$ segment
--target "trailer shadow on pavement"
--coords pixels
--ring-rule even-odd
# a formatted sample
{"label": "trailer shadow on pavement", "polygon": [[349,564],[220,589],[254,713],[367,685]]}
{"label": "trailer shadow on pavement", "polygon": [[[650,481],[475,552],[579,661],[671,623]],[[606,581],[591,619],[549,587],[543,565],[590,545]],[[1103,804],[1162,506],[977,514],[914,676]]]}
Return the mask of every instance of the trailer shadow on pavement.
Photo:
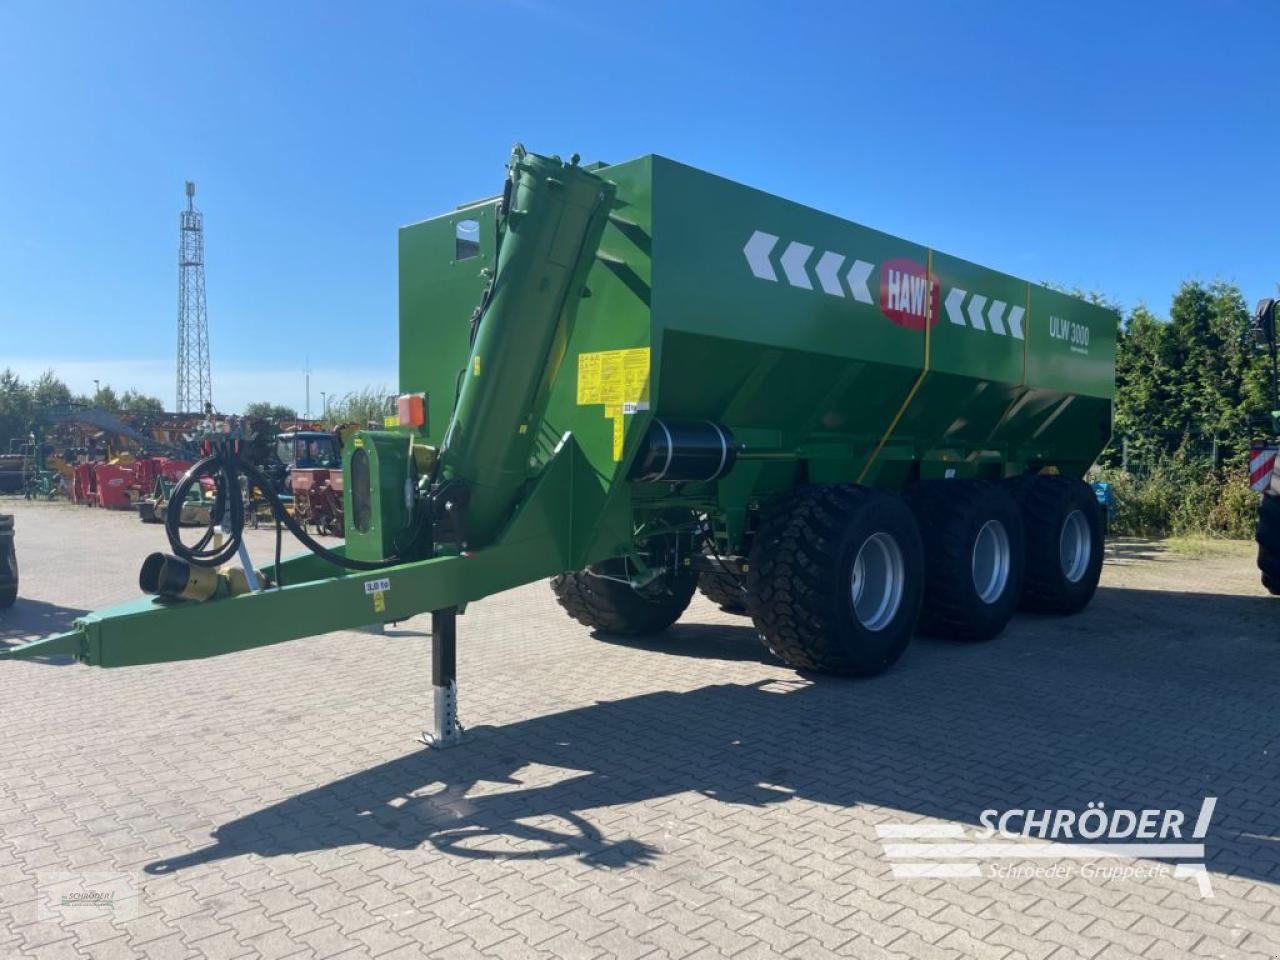
{"label": "trailer shadow on pavement", "polygon": [[[11,608],[0,610],[0,645],[11,646],[37,639],[50,634],[63,632],[69,629],[75,619],[89,612],[85,609],[65,606],[19,597]],[[31,662],[53,665],[66,665],[75,661],[68,656],[34,658]]]}
{"label": "trailer shadow on pavement", "polygon": [[[902,812],[887,823],[932,818],[976,825],[983,809],[1064,807],[1082,812],[1092,800],[1117,808],[1177,807],[1193,821],[1206,795],[1220,798],[1205,847],[1211,872],[1280,881],[1280,841],[1272,814],[1280,807],[1280,697],[1280,646],[1267,598],[1103,588],[1088,613],[1070,619],[1021,617],[996,641],[979,645],[918,642],[893,672],[868,680],[799,677],[655,692],[476,730],[454,751],[417,751],[305,792],[216,828],[211,846],[147,865],[154,874],[251,853],[267,857],[362,844],[412,850],[425,844],[456,857],[527,859],[573,857],[603,867],[660,859],[682,832],[681,820],[728,816],[735,805],[761,808],[795,799],[828,807],[823,824],[844,821],[854,833],[870,829],[847,809],[870,803]],[[679,626],[655,653],[655,684],[661,683],[661,651],[740,660],[760,656],[750,626]],[[1186,631],[1183,606],[1213,602],[1222,628],[1218,636]],[[628,805],[651,803],[672,798],[660,823],[630,815]],[[877,856],[874,835],[858,843]],[[1143,631],[1129,626],[1145,616]]]}

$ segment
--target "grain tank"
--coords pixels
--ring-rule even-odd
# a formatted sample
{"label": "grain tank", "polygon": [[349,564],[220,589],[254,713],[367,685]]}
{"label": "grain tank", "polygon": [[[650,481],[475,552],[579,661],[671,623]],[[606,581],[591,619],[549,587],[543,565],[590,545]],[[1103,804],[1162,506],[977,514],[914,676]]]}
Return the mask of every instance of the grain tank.
{"label": "grain tank", "polygon": [[569,615],[603,633],[643,634],[663,630],[681,616],[699,585],[726,608],[749,615],[766,646],[794,666],[866,675],[886,668],[918,630],[977,641],[998,634],[1018,606],[1070,614],[1094,593],[1103,554],[1096,500],[1081,478],[1110,436],[1117,316],[1095,305],[657,156],[585,166],[516,149],[501,193],[400,230],[399,412],[385,429],[362,431],[344,449],[346,546],[262,566],[262,589],[200,601],[145,598],[85,617],[72,632],[9,653],[68,651],[106,666],[210,655],[346,627],[436,611],[438,714],[451,711],[453,612],[493,592],[547,577]]}

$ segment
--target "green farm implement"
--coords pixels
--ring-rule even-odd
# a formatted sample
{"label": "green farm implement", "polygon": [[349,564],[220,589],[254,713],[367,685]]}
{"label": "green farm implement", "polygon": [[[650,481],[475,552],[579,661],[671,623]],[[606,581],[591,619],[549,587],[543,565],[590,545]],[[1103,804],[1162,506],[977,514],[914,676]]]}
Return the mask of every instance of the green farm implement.
{"label": "green farm implement", "polygon": [[400,230],[399,404],[391,426],[355,433],[343,450],[344,545],[326,550],[279,509],[276,519],[300,535],[309,552],[254,569],[241,542],[241,482],[269,483],[229,435],[183,481],[213,476],[228,538],[220,547],[185,546],[169,526],[173,554],[148,557],[140,584],[150,595],[82,617],[71,632],[7,651],[9,658],[69,652],[85,663],[110,667],[217,655],[325,632],[433,612],[434,743],[455,741],[455,616],[468,602],[546,577],[569,615],[603,633],[660,632],[680,617],[699,584],[726,608],[747,612],[767,647],[798,668],[871,675],[893,664],[917,629],[974,641],[997,635],[1018,605],[1067,614],[1092,598],[1103,558],[1097,501],[1081,478],[1110,436],[1117,316],[1088,303],[654,155],[608,166],[535,155],[516,147],[501,193]]}

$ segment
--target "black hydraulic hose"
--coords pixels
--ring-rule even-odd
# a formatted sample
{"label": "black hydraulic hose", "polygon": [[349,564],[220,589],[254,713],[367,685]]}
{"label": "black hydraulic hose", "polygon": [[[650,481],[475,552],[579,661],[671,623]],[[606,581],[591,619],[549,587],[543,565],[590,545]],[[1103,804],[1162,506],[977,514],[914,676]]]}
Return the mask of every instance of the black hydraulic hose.
{"label": "black hydraulic hose", "polygon": [[[330,550],[312,538],[284,508],[274,485],[256,466],[239,458],[233,450],[216,452],[193,464],[173,488],[166,508],[165,530],[174,554],[196,566],[217,568],[237,556],[242,541],[244,522],[244,504],[239,479],[241,475],[264,492],[277,524],[281,524],[312,552],[328,562],[351,570],[377,570],[400,563],[399,556],[380,561],[356,560]],[[208,528],[195,545],[187,545],[180,538],[181,507],[193,485],[204,477],[212,477],[215,487],[213,510]],[[230,514],[230,529],[223,544],[215,549],[207,546],[228,510]],[[277,534],[277,570],[279,566],[279,538]]]}

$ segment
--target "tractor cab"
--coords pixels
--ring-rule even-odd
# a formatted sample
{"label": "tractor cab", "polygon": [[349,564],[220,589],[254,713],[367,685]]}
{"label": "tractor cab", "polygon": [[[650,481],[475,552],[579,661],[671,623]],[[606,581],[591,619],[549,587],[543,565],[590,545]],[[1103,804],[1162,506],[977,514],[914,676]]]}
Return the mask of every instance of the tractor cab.
{"label": "tractor cab", "polygon": [[309,469],[318,468],[341,468],[341,457],[332,434],[324,431],[294,431],[279,434],[276,443],[276,454],[281,463],[297,468]]}

